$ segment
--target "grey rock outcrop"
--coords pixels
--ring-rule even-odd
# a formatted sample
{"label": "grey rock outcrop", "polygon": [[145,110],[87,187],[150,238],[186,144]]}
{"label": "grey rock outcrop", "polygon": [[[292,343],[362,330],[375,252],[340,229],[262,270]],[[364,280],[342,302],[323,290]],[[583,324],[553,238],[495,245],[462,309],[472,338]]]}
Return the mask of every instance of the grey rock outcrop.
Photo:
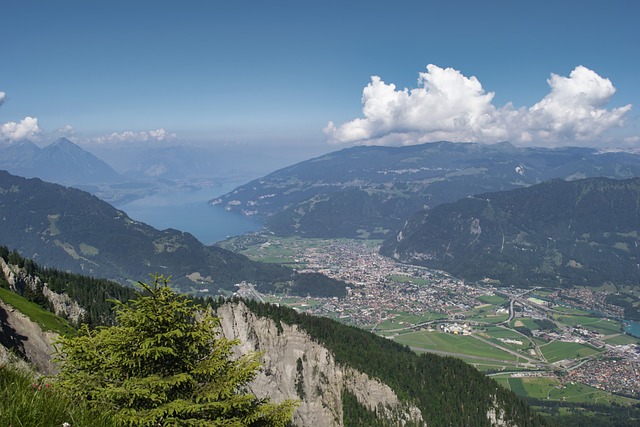
{"label": "grey rock outcrop", "polygon": [[39,277],[29,275],[17,266],[8,264],[0,256],[0,268],[12,291],[19,291],[28,288],[35,292],[41,292],[51,305],[55,314],[64,317],[74,324],[78,324],[86,312],[76,301],[72,299],[65,293],[60,294],[53,291],[48,287],[47,283],[43,283]]}
{"label": "grey rock outcrop", "polygon": [[25,359],[33,364],[39,372],[46,374],[53,374],[55,369],[52,363],[53,343],[58,335],[57,333],[43,331],[39,325],[31,320],[25,315],[9,305],[0,300],[0,345],[4,347],[2,353],[6,353],[6,347],[17,353]]}
{"label": "grey rock outcrop", "polygon": [[221,317],[222,334],[227,338],[240,340],[240,344],[236,348],[238,355],[254,351],[263,351],[263,368],[250,385],[251,391],[258,397],[267,397],[276,402],[286,399],[300,399],[300,405],[294,413],[293,422],[295,426],[334,427],[343,427],[342,398],[343,390],[349,391],[364,406],[394,420],[397,425],[402,426],[409,420],[420,425],[425,425],[420,410],[414,406],[401,402],[390,387],[351,368],[337,364],[332,353],[324,347],[312,340],[307,333],[294,326],[281,324],[280,328],[270,319],[255,316],[243,303],[225,305],[218,309],[217,315]]}

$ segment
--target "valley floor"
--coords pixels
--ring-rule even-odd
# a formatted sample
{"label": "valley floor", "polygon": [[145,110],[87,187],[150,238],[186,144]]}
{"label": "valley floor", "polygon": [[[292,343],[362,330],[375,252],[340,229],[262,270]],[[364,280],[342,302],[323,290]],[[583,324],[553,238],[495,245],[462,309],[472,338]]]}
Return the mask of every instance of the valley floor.
{"label": "valley floor", "polygon": [[255,243],[238,245],[234,240],[223,242],[229,248],[243,248],[240,252],[256,260],[289,264],[300,271],[319,272],[348,283],[347,296],[343,298],[301,298],[284,295],[262,295],[250,284],[239,285],[237,295],[290,306],[312,314],[331,317],[364,328],[408,346],[418,352],[430,352],[458,357],[494,377],[504,386],[525,397],[572,402],[638,404],[640,397],[640,340],[623,332],[622,308],[606,303],[607,292],[582,288],[562,289],[535,288],[526,290],[509,287],[496,287],[490,283],[476,284],[466,283],[443,272],[397,263],[378,254],[379,241],[369,240],[282,238],[262,235]]}

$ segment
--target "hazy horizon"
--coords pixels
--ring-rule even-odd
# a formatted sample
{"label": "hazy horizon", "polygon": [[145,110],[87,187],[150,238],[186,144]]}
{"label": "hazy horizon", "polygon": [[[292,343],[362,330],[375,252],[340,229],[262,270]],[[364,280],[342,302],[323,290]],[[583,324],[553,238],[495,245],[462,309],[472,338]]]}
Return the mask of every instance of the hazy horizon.
{"label": "hazy horizon", "polygon": [[635,1],[625,0],[604,6],[597,1],[536,2],[531,4],[501,0],[488,5],[460,0],[442,4],[408,1],[394,2],[326,2],[318,5],[286,1],[267,4],[253,1],[226,3],[93,2],[88,4],[65,0],[58,2],[26,1],[2,5],[4,15],[13,17],[1,26],[3,69],[0,79],[0,140],[30,139],[41,146],[63,135],[93,153],[143,146],[193,145],[221,151],[231,148],[283,159],[272,164],[281,166],[334,150],[356,145],[403,145],[440,140],[489,142],[509,141],[516,145],[636,148],[640,142],[640,119],[635,110],[640,98],[635,71],[640,60],[635,52],[640,30],[635,23],[640,7]]}

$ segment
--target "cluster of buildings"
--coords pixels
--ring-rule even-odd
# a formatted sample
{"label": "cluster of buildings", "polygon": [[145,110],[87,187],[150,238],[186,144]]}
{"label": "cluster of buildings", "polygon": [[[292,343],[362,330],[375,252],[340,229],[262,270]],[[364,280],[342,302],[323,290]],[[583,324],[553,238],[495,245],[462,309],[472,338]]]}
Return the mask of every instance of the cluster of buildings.
{"label": "cluster of buildings", "polygon": [[591,360],[568,372],[565,380],[579,382],[610,392],[627,395],[633,397],[640,397],[640,361],[620,358],[616,359]]}
{"label": "cluster of buildings", "polygon": [[[321,273],[348,283],[346,298],[312,298],[316,301],[299,304],[309,313],[341,319],[352,324],[375,328],[387,319],[395,325],[389,331],[432,328],[452,334],[465,335],[472,333],[471,322],[461,320],[485,306],[491,306],[493,311],[501,310],[505,313],[517,312],[516,327],[518,318],[549,319],[554,311],[554,304],[528,296],[531,291],[514,288],[501,288],[499,292],[511,301],[511,309],[482,303],[480,297],[493,294],[498,290],[487,283],[480,286],[465,283],[443,272],[397,263],[378,254],[377,249],[367,242],[351,240],[328,240],[312,247],[300,247],[295,260],[305,267],[301,271]],[[607,337],[579,325],[568,326],[557,322],[557,330],[532,329],[534,336],[549,342],[560,341],[588,344],[600,350],[600,357],[616,358],[616,362],[593,359],[568,360],[554,368],[568,369],[567,381],[579,381],[611,392],[640,396],[640,345],[614,345],[604,342]],[[547,299],[557,303],[590,310],[595,309],[610,317],[621,317],[621,309],[606,302],[606,293],[577,288],[558,290],[551,293]],[[246,283],[238,288],[239,294],[256,297],[255,289]],[[524,345],[526,338],[521,339],[512,338],[497,338],[505,344]],[[411,323],[396,319],[399,313],[414,315]],[[555,375],[553,372],[539,375]]]}
{"label": "cluster of buildings", "polygon": [[439,272],[416,266],[400,264],[378,254],[376,249],[357,241],[336,241],[324,246],[307,249],[303,255],[306,269],[301,271],[319,272],[336,279],[342,280],[350,284],[345,298],[338,300],[333,299],[325,301],[307,312],[318,315],[337,317],[360,326],[375,325],[388,319],[392,319],[398,312],[408,313],[419,317],[425,322],[432,320],[433,313],[455,316],[454,312],[465,311],[479,304],[477,297],[486,294],[487,291],[473,287],[443,272]]}
{"label": "cluster of buildings", "polygon": [[606,302],[606,298],[610,293],[594,290],[590,288],[578,287],[563,289],[558,289],[548,295],[548,298],[559,303],[563,303],[585,310],[594,310],[599,312],[608,317],[621,318],[624,316],[624,308]]}

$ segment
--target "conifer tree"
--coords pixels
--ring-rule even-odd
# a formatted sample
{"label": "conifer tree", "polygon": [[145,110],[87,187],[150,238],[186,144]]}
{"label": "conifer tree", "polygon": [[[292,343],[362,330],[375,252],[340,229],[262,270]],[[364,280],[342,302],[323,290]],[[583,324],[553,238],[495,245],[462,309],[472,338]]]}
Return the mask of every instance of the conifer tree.
{"label": "conifer tree", "polygon": [[136,299],[126,303],[116,302],[116,325],[92,330],[85,326],[77,337],[62,337],[57,344],[57,359],[60,365],[58,380],[61,387],[73,397],[87,401],[96,410],[111,413],[120,424],[131,426],[159,426],[172,425],[205,426],[284,426],[290,421],[296,403],[290,400],[276,405],[265,399],[259,399],[245,390],[246,384],[254,378],[260,366],[257,352],[234,359],[232,347],[239,342],[218,336],[219,319],[184,296],[176,294],[168,285],[168,279],[155,275],[153,285],[139,282],[143,290]]}

